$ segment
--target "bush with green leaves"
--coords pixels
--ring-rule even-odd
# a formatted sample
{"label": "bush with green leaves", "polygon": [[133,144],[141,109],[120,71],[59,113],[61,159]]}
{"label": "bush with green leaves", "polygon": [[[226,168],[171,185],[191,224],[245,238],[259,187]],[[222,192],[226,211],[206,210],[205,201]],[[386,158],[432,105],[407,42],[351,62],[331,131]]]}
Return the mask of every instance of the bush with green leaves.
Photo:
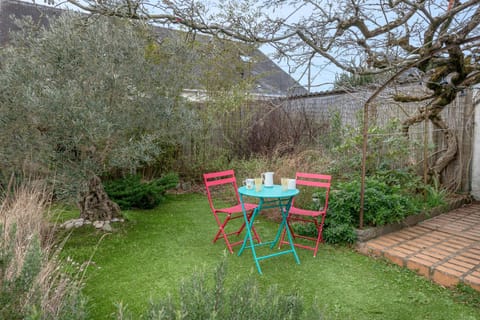
{"label": "bush with green leaves", "polygon": [[[251,320],[292,319],[323,319],[322,315],[316,306],[305,307],[302,296],[297,292],[291,293],[285,293],[279,290],[277,286],[271,286],[264,292],[255,281],[255,277],[251,277],[232,286],[226,286],[227,266],[226,258],[223,258],[222,262],[216,267],[212,280],[205,271],[195,272],[192,277],[181,284],[178,300],[171,295],[166,298],[151,302],[147,312],[139,318],[145,319],[194,320],[222,319],[237,320],[247,319]],[[120,304],[117,313],[117,319],[133,319],[127,308]]]}
{"label": "bush with green leaves", "polygon": [[[365,183],[364,204],[364,224],[371,226],[379,226],[400,221],[409,215],[417,213],[421,210],[415,200],[415,196],[407,193],[399,185],[389,185],[377,176],[375,177],[366,177]],[[354,223],[358,225],[359,221],[360,203],[360,192],[361,180],[358,178],[350,181],[338,183],[331,194],[329,210],[338,212],[344,215],[351,216]]]}
{"label": "bush with green leaves", "polygon": [[112,201],[116,202],[123,210],[134,208],[141,209],[151,209],[157,206],[162,200],[167,190],[176,187],[179,181],[178,175],[174,173],[169,173],[160,178],[149,181],[143,181],[141,175],[131,175],[121,179],[109,181],[104,183],[105,190]]}
{"label": "bush with green leaves", "polygon": [[[356,240],[355,225],[351,215],[345,215],[338,211],[328,209],[324,224],[322,237],[325,242],[331,244],[353,244]],[[310,223],[297,222],[292,224],[292,227],[297,234],[313,237],[317,237],[318,233],[314,224]],[[311,203],[311,209],[316,209],[315,204]]]}
{"label": "bush with green leaves", "polygon": [[[418,176],[412,171],[401,169],[397,170],[379,170],[375,176],[366,177],[365,184],[364,213],[364,226],[380,226],[399,222],[408,216],[445,204],[446,193],[437,187],[423,184]],[[333,244],[340,243],[353,243],[356,239],[355,228],[359,227],[360,197],[360,190],[361,182],[360,177],[353,177],[348,181],[334,183],[329,198],[329,206],[324,226],[323,235],[325,242]],[[316,236],[316,229],[311,225],[295,224],[294,229],[304,235]]]}
{"label": "bush with green leaves", "polygon": [[186,133],[190,133],[196,122],[193,110],[180,95],[191,79],[192,55],[189,44],[180,37],[173,39],[165,39],[160,43],[147,25],[129,20],[100,16],[93,19],[77,14],[66,12],[57,18],[50,18],[48,26],[44,28],[27,19],[18,22],[21,32],[12,35],[11,45],[0,48],[0,81],[2,85],[0,89],[0,147],[2,151],[0,158],[0,166],[3,176],[8,178],[12,172],[21,172],[52,181],[56,198],[73,199],[93,173],[99,176],[120,172],[138,172],[146,166],[171,166],[168,157],[173,156],[172,146],[182,145]]}

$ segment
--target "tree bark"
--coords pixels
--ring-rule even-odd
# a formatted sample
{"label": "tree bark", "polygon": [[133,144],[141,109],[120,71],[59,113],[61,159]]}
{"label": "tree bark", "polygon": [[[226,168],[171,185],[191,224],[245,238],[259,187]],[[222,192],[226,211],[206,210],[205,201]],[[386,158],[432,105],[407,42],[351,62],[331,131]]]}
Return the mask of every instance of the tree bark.
{"label": "tree bark", "polygon": [[[458,151],[458,144],[456,135],[454,131],[450,129],[441,116],[440,113],[443,108],[436,105],[431,105],[419,108],[417,113],[405,120],[402,124],[404,133],[407,134],[411,125],[425,121],[426,116],[430,120],[435,128],[440,129],[445,139],[446,145],[446,151],[442,153],[442,154],[429,169],[429,173],[430,179],[435,179],[440,182],[440,173],[447,167],[450,162],[454,160]],[[423,160],[427,162],[427,159]]]}
{"label": "tree bark", "polygon": [[80,211],[80,218],[91,221],[108,221],[114,218],[121,218],[121,211],[119,205],[110,200],[107,194],[104,190],[101,180],[98,176],[95,176],[90,179],[87,191],[81,194],[81,198],[78,204]]}

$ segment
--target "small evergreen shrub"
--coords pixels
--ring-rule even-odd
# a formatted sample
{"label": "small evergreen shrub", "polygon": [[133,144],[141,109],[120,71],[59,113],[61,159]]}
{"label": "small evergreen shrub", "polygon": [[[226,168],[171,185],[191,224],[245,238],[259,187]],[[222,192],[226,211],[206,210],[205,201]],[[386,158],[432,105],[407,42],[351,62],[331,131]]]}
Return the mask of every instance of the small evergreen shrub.
{"label": "small evergreen shrub", "polygon": [[[324,319],[316,307],[305,308],[302,298],[297,291],[288,295],[280,291],[276,286],[272,286],[263,294],[254,277],[250,277],[245,281],[226,288],[225,283],[227,272],[226,257],[215,270],[211,280],[204,271],[196,273],[189,279],[181,284],[178,301],[170,295],[166,298],[158,301],[151,301],[148,311],[139,318],[146,319],[173,319],[177,320],[186,319],[196,319],[200,320],[219,319],[239,320],[248,319],[254,320],[289,319]],[[117,313],[117,319],[134,319],[126,307],[119,305]]]}
{"label": "small evergreen shrub", "polygon": [[135,208],[140,209],[151,209],[156,207],[162,200],[167,190],[176,187],[179,181],[177,173],[169,173],[160,178],[149,181],[142,181],[141,175],[132,175],[121,179],[105,182],[104,187],[111,200],[115,202],[124,210]]}

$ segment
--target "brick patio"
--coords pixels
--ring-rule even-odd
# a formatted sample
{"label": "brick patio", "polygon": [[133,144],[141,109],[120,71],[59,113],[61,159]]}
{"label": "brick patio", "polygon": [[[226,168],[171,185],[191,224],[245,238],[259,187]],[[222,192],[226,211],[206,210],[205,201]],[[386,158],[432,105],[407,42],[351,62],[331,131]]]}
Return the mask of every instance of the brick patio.
{"label": "brick patio", "polygon": [[475,203],[451,211],[421,222],[416,225],[368,241],[358,245],[358,249],[361,253],[386,258],[394,263],[412,270],[443,286],[450,287],[462,282],[480,291],[480,203]]}

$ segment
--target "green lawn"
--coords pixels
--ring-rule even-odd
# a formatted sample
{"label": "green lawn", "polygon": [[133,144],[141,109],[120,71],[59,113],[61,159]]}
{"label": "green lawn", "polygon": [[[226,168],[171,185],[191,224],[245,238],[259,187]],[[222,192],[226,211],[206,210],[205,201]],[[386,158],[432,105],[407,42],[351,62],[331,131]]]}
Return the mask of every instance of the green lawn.
{"label": "green lawn", "polygon": [[[115,225],[115,232],[102,238],[103,233],[85,227],[74,231],[65,245],[64,254],[70,256],[78,264],[88,261],[94,253],[92,262],[86,273],[84,292],[88,298],[93,319],[112,319],[116,309],[115,304],[122,301],[136,315],[144,313],[150,299],[165,297],[169,294],[176,295],[182,281],[188,279],[197,272],[213,270],[222,260],[225,247],[222,241],[212,244],[216,226],[205,196],[197,194],[184,195],[170,195],[156,210],[124,212],[128,222]],[[246,250],[242,256],[228,254],[228,286],[234,286],[243,278],[254,276],[262,290],[276,284],[285,293],[300,291],[306,304],[317,303],[327,319],[480,319],[478,293],[465,293],[459,296],[458,291],[447,290],[395,265],[363,256],[348,248],[322,245],[316,258],[312,257],[312,251],[297,250],[302,264],[297,265],[292,255],[285,255],[261,261],[263,276],[257,273],[250,251]],[[265,240],[273,237],[278,227],[276,223],[259,217],[256,227]],[[65,212],[64,219],[72,217],[73,212]],[[474,302],[463,303],[466,299]]]}

